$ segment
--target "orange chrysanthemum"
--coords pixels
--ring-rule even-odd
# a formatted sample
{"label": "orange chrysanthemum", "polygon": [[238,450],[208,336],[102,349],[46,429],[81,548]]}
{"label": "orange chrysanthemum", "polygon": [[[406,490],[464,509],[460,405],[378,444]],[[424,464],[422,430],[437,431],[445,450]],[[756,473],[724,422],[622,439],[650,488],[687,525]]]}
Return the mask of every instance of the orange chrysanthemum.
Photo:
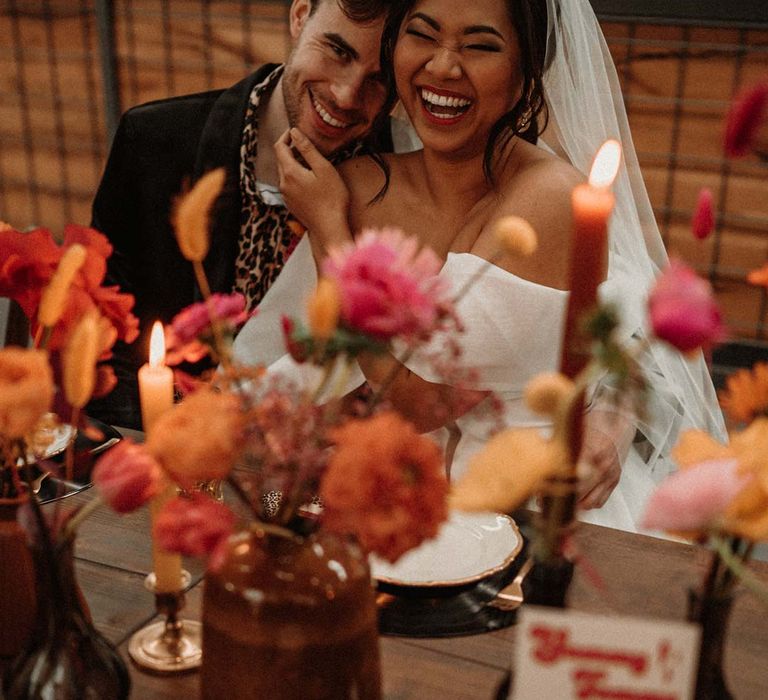
{"label": "orange chrysanthemum", "polygon": [[336,447],[322,481],[320,497],[324,505],[323,523],[329,529],[337,532],[354,534],[365,549],[393,562],[404,553],[437,534],[439,525],[446,519],[448,483],[445,477],[441,451],[435,443],[417,432],[414,426],[393,412],[385,412],[371,418],[350,421],[332,432]]}
{"label": "orange chrysanthemum", "polygon": [[736,421],[745,422],[752,420],[755,416],[768,413],[768,363],[761,362],[755,364],[752,369],[740,369],[726,379],[726,389],[719,393],[720,404],[730,417]]}

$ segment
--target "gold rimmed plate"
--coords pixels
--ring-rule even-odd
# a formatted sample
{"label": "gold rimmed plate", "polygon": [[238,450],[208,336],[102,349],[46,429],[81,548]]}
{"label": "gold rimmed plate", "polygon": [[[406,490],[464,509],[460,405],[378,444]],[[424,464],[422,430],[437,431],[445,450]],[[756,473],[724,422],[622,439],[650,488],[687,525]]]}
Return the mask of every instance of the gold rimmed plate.
{"label": "gold rimmed plate", "polygon": [[432,595],[441,595],[440,591],[450,593],[473,586],[509,568],[523,547],[523,539],[515,522],[510,516],[494,513],[466,513],[454,511],[440,529],[436,538],[407,553],[393,564],[372,555],[370,559],[372,574],[382,590],[394,589],[413,593],[426,592]]}

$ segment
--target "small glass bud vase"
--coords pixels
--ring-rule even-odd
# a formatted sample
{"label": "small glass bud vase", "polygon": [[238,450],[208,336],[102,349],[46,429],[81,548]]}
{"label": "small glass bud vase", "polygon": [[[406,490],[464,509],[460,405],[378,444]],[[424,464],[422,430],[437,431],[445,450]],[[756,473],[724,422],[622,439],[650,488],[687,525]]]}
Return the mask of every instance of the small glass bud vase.
{"label": "small glass bud vase", "polygon": [[222,567],[206,575],[203,608],[203,659],[201,685],[203,700],[270,698],[274,700],[320,700],[325,698],[371,700],[381,699],[376,604],[366,557],[354,543],[321,531],[303,538],[296,535],[268,533],[255,524],[252,528],[231,537]]}
{"label": "small glass bud vase", "polygon": [[729,593],[721,596],[713,595],[702,595],[699,591],[691,589],[688,593],[688,620],[701,625],[701,642],[697,674],[695,700],[731,700],[733,696],[727,688],[723,666],[726,634],[733,603],[733,595]]}

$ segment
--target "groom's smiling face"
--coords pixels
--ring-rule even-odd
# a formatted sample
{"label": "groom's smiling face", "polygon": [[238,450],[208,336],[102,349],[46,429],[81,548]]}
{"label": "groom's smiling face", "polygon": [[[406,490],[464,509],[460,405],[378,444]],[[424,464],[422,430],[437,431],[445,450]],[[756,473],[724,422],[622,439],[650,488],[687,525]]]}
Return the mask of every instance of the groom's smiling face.
{"label": "groom's smiling face", "polygon": [[380,44],[384,18],[365,23],[355,22],[346,16],[336,0],[316,0],[313,7],[311,0],[294,0],[290,12],[290,30],[295,46],[287,61],[282,81],[282,89],[290,125],[298,127],[326,157],[346,144],[365,135],[385,103],[387,91],[379,60]]}

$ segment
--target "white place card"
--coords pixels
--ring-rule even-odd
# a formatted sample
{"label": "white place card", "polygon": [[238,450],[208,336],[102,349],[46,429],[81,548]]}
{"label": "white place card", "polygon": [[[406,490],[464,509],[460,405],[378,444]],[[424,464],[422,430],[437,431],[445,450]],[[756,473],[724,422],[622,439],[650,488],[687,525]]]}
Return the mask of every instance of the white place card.
{"label": "white place card", "polygon": [[700,634],[698,626],[682,622],[596,615],[547,607],[525,606],[519,610],[512,695],[513,700],[584,700],[606,698],[614,700],[691,700],[694,695],[696,668]]}

